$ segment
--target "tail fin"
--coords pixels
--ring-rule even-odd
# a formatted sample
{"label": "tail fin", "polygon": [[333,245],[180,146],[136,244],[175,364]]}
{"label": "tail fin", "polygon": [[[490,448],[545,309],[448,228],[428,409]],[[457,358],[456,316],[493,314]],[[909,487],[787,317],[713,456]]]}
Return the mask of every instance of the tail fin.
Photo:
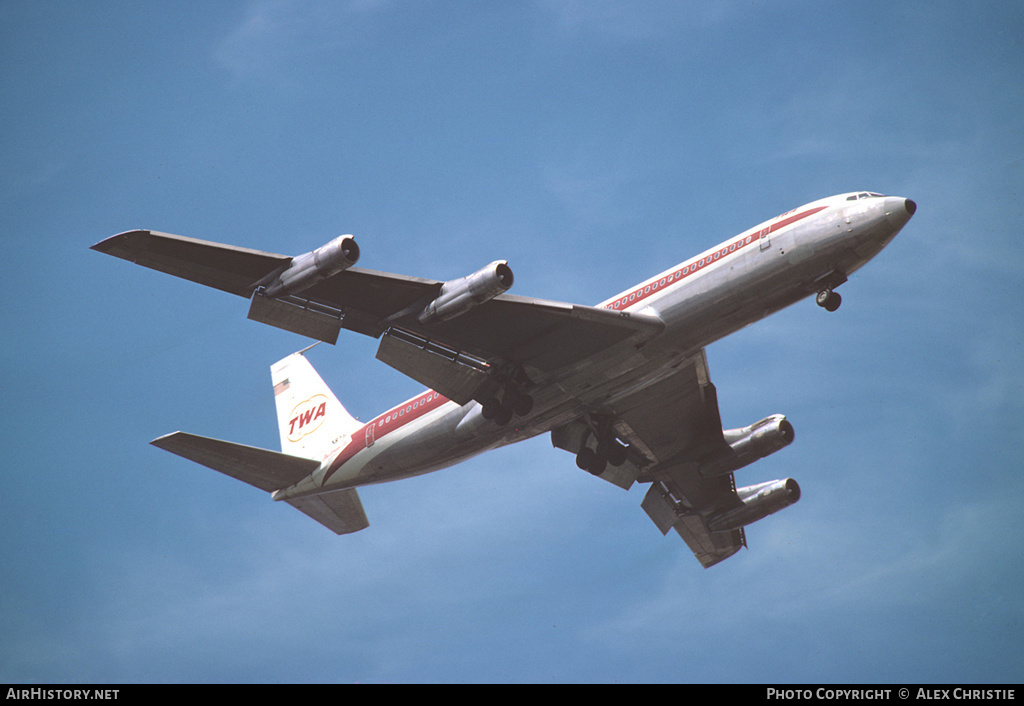
{"label": "tail fin", "polygon": [[289,356],[271,366],[272,377],[282,450],[286,454],[320,461],[334,449],[345,444],[350,437],[364,425],[351,416],[300,351]]}

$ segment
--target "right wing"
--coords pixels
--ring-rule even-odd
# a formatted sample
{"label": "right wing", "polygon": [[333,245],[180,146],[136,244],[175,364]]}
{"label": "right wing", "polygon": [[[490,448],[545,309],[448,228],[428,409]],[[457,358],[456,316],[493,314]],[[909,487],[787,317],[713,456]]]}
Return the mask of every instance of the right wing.
{"label": "right wing", "polygon": [[[308,336],[334,343],[341,327],[377,337],[396,331],[405,343],[391,339],[378,355],[383,361],[462,404],[475,396],[483,378],[496,369],[521,370],[536,382],[560,369],[576,366],[625,341],[638,345],[662,332],[663,322],[653,317],[592,307],[501,294],[450,320],[421,324],[415,314],[437,297],[444,282],[351,267],[317,282],[295,295],[265,297],[260,287],[290,265],[295,258],[152,231],[140,230],[118,234],[91,247],[100,251],[141,265],[251,299],[250,318]],[[462,365],[471,358],[476,362]]]}
{"label": "right wing", "polygon": [[134,230],[113,236],[93,245],[92,249],[153,269],[241,296],[250,297],[256,283],[277,269],[285,266],[293,259],[286,256],[147,230]]}

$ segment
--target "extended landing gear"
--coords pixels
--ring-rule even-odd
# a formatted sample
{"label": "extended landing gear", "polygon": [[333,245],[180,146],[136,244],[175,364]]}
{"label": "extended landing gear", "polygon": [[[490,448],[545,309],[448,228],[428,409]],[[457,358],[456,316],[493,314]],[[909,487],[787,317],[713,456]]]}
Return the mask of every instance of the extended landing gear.
{"label": "extended landing gear", "polygon": [[602,475],[609,465],[616,467],[620,466],[627,460],[628,449],[610,433],[610,429],[601,429],[596,435],[598,440],[595,450],[586,445],[586,436],[583,445],[577,455],[576,462],[578,467],[594,475]]}
{"label": "extended landing gear", "polygon": [[822,289],[816,296],[816,303],[827,311],[834,312],[840,307],[842,300],[841,296],[837,293],[830,289]]}
{"label": "extended landing gear", "polygon": [[609,465],[616,467],[620,466],[626,461],[628,450],[617,440],[613,439],[606,442],[600,442],[596,450],[584,446],[577,455],[576,462],[578,467],[594,475],[602,475]]}
{"label": "extended landing gear", "polygon": [[532,396],[514,387],[508,387],[500,401],[497,397],[490,397],[482,402],[481,414],[486,419],[491,420],[500,426],[504,426],[510,422],[513,416],[526,416],[532,411],[534,403]]}

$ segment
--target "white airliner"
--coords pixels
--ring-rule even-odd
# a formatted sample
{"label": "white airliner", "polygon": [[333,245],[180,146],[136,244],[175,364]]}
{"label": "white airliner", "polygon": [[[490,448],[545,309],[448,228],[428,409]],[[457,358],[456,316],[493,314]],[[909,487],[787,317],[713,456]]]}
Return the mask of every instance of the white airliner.
{"label": "white airliner", "polygon": [[271,366],[282,453],[179,432],[158,438],[152,444],[265,490],[341,535],[369,526],[356,488],[442,469],[493,448],[549,432],[554,446],[573,453],[580,468],[627,490],[635,483],[650,483],[641,505],[663,534],[674,528],[706,568],[729,557],[746,545],[744,527],[798,501],[801,489],[792,478],[737,487],[733,472],[792,443],[795,430],[782,414],[771,415],[744,428],[723,430],[704,352],[705,346],[810,295],[829,312],[841,305],[835,289],[891,241],[917,209],[912,200],[862,191],[821,199],[771,219],[592,307],[504,294],[514,282],[506,261],[497,261],[464,278],[441,282],[355,268],[360,253],[353,236],[343,236],[296,258],[145,230],[123,232],[94,245],[92,249],[251,299],[249,318],[333,344],[342,328],[381,338],[376,357],[431,389],[363,423],[351,417],[300,351]]}

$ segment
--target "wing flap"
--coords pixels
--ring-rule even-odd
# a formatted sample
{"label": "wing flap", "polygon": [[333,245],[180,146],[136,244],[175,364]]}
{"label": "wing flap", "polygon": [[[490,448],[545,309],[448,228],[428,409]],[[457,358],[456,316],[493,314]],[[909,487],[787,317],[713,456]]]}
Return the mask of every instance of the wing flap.
{"label": "wing flap", "polygon": [[725,532],[710,532],[702,518],[695,516],[687,516],[680,519],[674,526],[677,532],[686,543],[704,568],[708,568],[730,557],[745,545],[742,528]]}
{"label": "wing flap", "polygon": [[666,482],[654,482],[645,496],[641,506],[663,534],[674,528],[703,566],[707,568],[731,556],[745,545],[745,536],[742,528],[721,532],[712,532],[708,527],[704,517],[688,507],[692,499],[702,500],[707,505],[715,506],[715,495],[720,503],[732,504],[728,490],[723,494],[721,488],[694,493],[691,486],[689,496],[670,480]]}
{"label": "wing flap", "polygon": [[362,530],[370,525],[357,492],[354,488],[285,500],[291,505],[337,534],[347,534]]}
{"label": "wing flap", "polygon": [[320,462],[259,448],[186,433],[178,431],[150,441],[152,445],[188,459],[265,491],[270,492],[290,486],[308,476],[320,466]]}
{"label": "wing flap", "polygon": [[442,394],[459,405],[465,404],[495,385],[484,371],[477,367],[459,361],[459,355],[448,355],[408,340],[393,333],[383,335],[376,357],[380,360],[411,378]]}
{"label": "wing flap", "polygon": [[503,294],[454,319],[426,326],[401,324],[414,334],[485,360],[499,359],[530,367],[546,373],[573,365],[628,339],[646,340],[663,331],[664,324],[657,318],[591,307]]}
{"label": "wing flap", "polygon": [[266,324],[320,341],[335,344],[341,328],[341,319],[336,315],[308,307],[290,300],[267,297],[257,291],[252,297],[248,318]]}

